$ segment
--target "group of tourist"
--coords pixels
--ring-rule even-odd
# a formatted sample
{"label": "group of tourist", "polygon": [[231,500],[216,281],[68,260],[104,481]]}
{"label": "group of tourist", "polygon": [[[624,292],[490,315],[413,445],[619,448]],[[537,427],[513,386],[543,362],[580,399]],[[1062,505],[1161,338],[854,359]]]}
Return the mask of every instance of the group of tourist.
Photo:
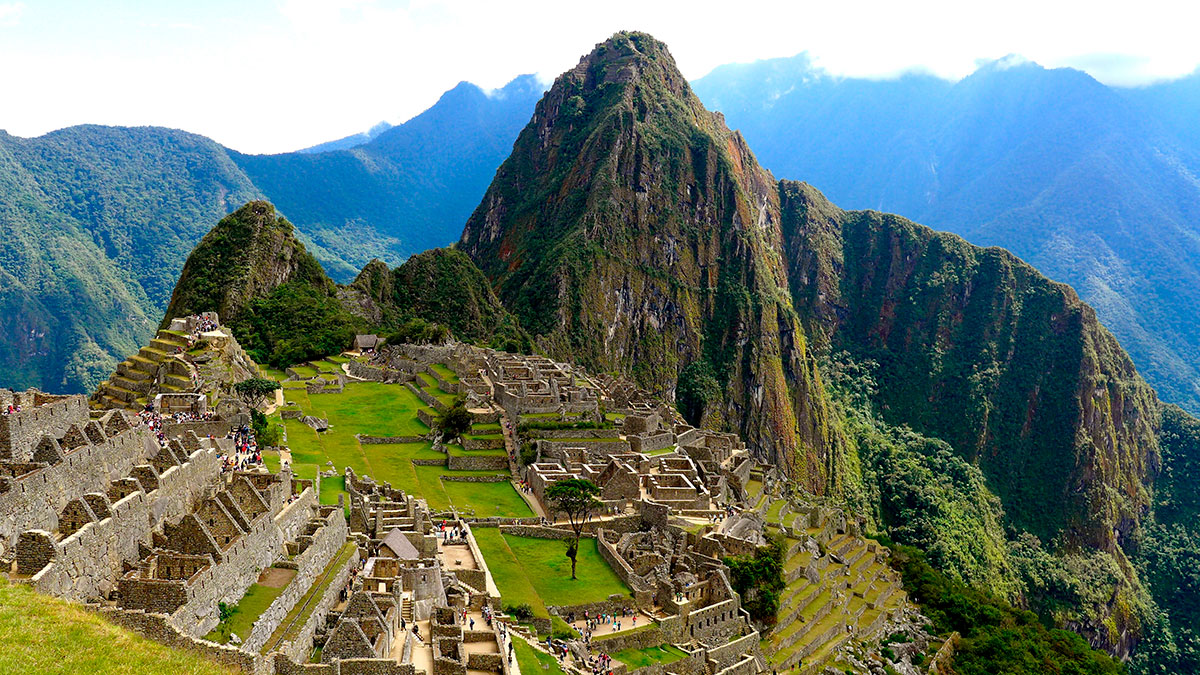
{"label": "group of tourist", "polygon": [[21,408],[20,405],[14,404],[9,404],[3,411],[3,415],[9,415],[21,412]]}
{"label": "group of tourist", "polygon": [[226,436],[234,441],[234,452],[228,456],[222,456],[222,472],[243,471],[261,465],[263,461],[262,455],[257,445],[254,430],[246,424],[241,427],[233,430]]}
{"label": "group of tourist", "polygon": [[444,519],[437,525],[437,533],[440,534],[444,543],[449,543],[461,539],[465,541],[466,533],[465,528],[458,525],[449,525]]}

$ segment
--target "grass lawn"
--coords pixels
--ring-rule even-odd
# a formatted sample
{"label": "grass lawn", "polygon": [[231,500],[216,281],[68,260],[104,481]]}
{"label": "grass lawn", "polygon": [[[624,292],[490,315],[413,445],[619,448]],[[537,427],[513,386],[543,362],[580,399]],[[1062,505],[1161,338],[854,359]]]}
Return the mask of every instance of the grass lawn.
{"label": "grass lawn", "polygon": [[280,453],[277,451],[262,451],[263,461],[270,473],[279,473],[281,466]]}
{"label": "grass lawn", "polygon": [[339,365],[350,362],[351,358],[343,355],[333,355],[325,358],[328,360]]}
{"label": "grass lawn", "polygon": [[337,373],[341,372],[340,364],[338,364],[323,360],[313,362],[318,370],[324,373]]}
{"label": "grass lawn", "polygon": [[536,649],[528,644],[524,639],[518,638],[513,640],[514,652],[519,669],[523,675],[566,675],[554,657],[549,654]]}
{"label": "grass lawn", "polygon": [[[326,505],[336,505],[340,494],[346,493],[345,480],[345,475],[338,475],[336,476],[328,476],[320,478],[320,488],[319,503]],[[347,507],[349,502],[347,496]]]}
{"label": "grass lawn", "polygon": [[501,432],[501,425],[497,421],[496,423],[476,423],[472,425],[471,430],[474,434],[475,433]]}
{"label": "grass lawn", "polygon": [[424,388],[434,386],[437,384],[436,379],[431,375],[425,372],[416,372],[417,386]]}
{"label": "grass lawn", "polygon": [[667,644],[643,648],[630,648],[611,653],[611,657],[626,664],[631,670],[655,664],[667,664],[684,658],[688,655],[678,648]]}
{"label": "grass lawn", "polygon": [[74,604],[36,593],[26,586],[12,585],[0,577],[0,634],[6,637],[5,649],[0,650],[0,673],[54,673],[64,675],[94,675],[98,673],[122,675],[234,675],[239,669],[220,666],[188,652],[174,650],[116,626]]}
{"label": "grass lawn", "polygon": [[509,482],[485,483],[473,483],[442,480],[442,486],[451,503],[461,511],[471,511],[478,517],[489,517],[522,518],[536,515]]}
{"label": "grass lawn", "polygon": [[311,366],[299,365],[289,367],[292,371],[303,377],[315,377],[319,372],[317,369]]}
{"label": "grass lawn", "polygon": [[[433,450],[431,441],[390,444],[360,444],[354,434],[393,436],[424,435],[429,428],[416,417],[418,410],[427,408],[407,387],[369,382],[350,382],[341,394],[308,394],[302,391],[289,392],[289,396],[305,413],[329,419],[330,429],[319,433],[296,419],[284,420],[295,473],[302,477],[311,477],[331,460],[340,473],[347,465],[360,475],[366,475],[426,499],[431,509],[441,511],[455,507],[472,513],[510,517],[529,517],[535,515],[510,482],[492,483],[461,483],[441,480],[442,475],[501,475],[507,472],[489,471],[450,472],[444,466],[414,466],[413,459],[445,459],[446,455]],[[322,501],[331,496],[334,504],[338,492],[344,491],[344,486],[333,486],[322,482]],[[468,452],[457,446],[452,451],[468,455],[504,455],[504,449]],[[300,472],[300,465],[314,467],[308,475]]]}
{"label": "grass lawn", "polygon": [[539,616],[545,616],[545,606],[575,605],[601,601],[613,594],[627,595],[630,591],[600,556],[594,539],[585,539],[580,542],[578,557],[578,579],[572,580],[570,576],[571,561],[565,556],[565,542],[557,540],[501,535],[497,528],[475,528],[475,537],[500,591],[505,604],[529,604]]}
{"label": "grass lawn", "polygon": [[242,598],[232,608],[232,615],[204,637],[208,640],[223,644],[228,642],[232,634],[236,634],[243,639],[249,636],[253,624],[259,617],[286,588],[286,584],[279,587],[266,586],[256,583],[251,585]]}
{"label": "grass lawn", "polygon": [[460,380],[459,376],[447,366],[443,364],[433,364],[430,368],[434,371],[444,380],[448,383],[453,384],[459,382]]}

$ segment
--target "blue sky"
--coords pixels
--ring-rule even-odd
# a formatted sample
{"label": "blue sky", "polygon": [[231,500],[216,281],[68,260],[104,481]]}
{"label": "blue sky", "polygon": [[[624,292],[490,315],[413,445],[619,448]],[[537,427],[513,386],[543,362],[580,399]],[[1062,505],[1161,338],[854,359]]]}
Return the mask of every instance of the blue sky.
{"label": "blue sky", "polygon": [[1001,3],[944,2],[770,2],[751,0],[671,2],[612,0],[597,2],[470,0],[256,0],[132,1],[0,0],[0,128],[25,137],[80,123],[172,126],[203,134],[245,152],[283,152],[360,131],[381,120],[400,122],[426,108],[462,79],[493,89],[522,73],[537,73],[548,79],[571,66],[597,42],[619,29],[644,30],[667,42],[686,77],[698,78],[719,64],[808,53],[833,74],[882,77],[921,68],[952,79],[968,75],[978,62],[1016,53],[1047,66],[1075,66],[1110,84],[1131,85],[1188,74],[1200,64],[1200,42],[1193,33],[1200,15],[1189,3],[1146,0],[1136,3],[1012,1]]}

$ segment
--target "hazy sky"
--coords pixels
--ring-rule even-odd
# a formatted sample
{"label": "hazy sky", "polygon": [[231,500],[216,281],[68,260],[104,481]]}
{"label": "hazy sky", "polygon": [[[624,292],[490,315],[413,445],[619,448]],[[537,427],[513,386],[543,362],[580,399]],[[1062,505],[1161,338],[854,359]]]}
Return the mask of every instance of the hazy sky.
{"label": "hazy sky", "polygon": [[741,0],[672,2],[634,1],[392,0],[0,0],[0,128],[24,137],[79,123],[170,126],[204,134],[243,152],[277,152],[296,149],[365,129],[382,119],[399,123],[426,108],[462,79],[494,89],[520,73],[538,73],[548,80],[571,66],[596,43],[619,29],[644,30],[667,42],[686,77],[699,78],[718,64],[808,53],[834,74],[881,77],[918,67],[952,79],[969,74],[978,61],[1016,53],[1047,66],[1074,66],[1112,84],[1135,84],[1187,74],[1200,65],[1200,41],[1194,33],[1200,14],[1188,0],[1109,3],[1009,0],[1005,2],[855,2],[839,0],[772,2]]}

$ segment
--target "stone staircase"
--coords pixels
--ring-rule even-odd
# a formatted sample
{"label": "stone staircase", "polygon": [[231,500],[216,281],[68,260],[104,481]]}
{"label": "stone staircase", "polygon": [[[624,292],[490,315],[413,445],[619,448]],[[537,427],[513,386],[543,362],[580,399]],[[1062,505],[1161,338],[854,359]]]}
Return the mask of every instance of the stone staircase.
{"label": "stone staircase", "polygon": [[[112,376],[100,384],[90,403],[93,408],[102,409],[122,408],[137,410],[144,408],[149,401],[151,391],[179,392],[190,390],[191,380],[180,372],[173,370],[163,373],[160,381],[159,375],[163,365],[180,349],[186,349],[186,339],[181,335],[165,330],[160,330],[150,344],[120,363]],[[181,368],[175,370],[186,371],[186,365]]]}
{"label": "stone staircase", "polygon": [[858,535],[856,525],[846,522],[840,511],[828,507],[803,505],[774,498],[761,500],[759,507],[769,529],[786,536],[788,544],[784,572],[786,587],[781,594],[777,627],[762,643],[772,669],[780,672],[798,666],[801,673],[817,673],[835,656],[839,648],[851,640],[869,639],[877,636],[887,619],[894,617],[906,600],[897,574],[887,564],[888,549]]}

